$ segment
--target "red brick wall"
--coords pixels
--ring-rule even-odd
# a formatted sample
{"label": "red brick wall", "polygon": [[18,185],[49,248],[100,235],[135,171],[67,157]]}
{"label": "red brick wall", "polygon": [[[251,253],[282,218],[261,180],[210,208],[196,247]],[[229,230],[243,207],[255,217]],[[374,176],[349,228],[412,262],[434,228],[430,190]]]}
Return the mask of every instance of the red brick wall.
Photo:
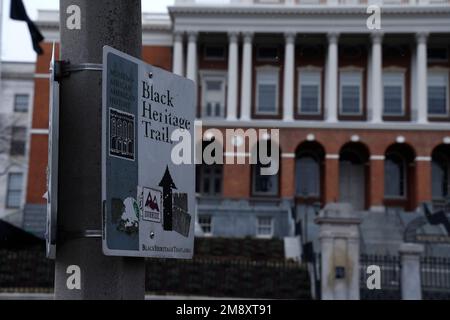
{"label": "red brick wall", "polygon": [[142,60],[148,63],[158,67],[162,68],[171,72],[172,70],[172,47],[166,46],[144,46],[142,52]]}
{"label": "red brick wall", "polygon": [[[33,204],[44,204],[45,200],[42,197],[46,191],[46,182],[47,178],[46,173],[47,168],[48,146],[48,135],[31,134],[30,151],[27,192],[26,202]],[[42,78],[35,78],[35,84],[34,103],[32,119],[32,129],[48,129],[49,103],[49,83],[48,79]],[[51,59],[52,49],[52,44],[43,42],[42,47],[44,51],[43,55],[38,56],[36,64],[36,73],[43,74],[48,74]],[[56,58],[58,58],[59,46],[56,46]]]}

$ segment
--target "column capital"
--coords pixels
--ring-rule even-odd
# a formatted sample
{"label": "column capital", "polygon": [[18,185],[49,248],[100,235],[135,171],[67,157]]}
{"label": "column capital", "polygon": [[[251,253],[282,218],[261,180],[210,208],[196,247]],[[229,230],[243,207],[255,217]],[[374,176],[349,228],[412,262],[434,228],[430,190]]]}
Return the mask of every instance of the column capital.
{"label": "column capital", "polygon": [[429,33],[427,32],[419,32],[415,35],[417,43],[422,44],[427,42],[427,37],[428,39]]}
{"label": "column capital", "polygon": [[174,41],[179,42],[183,41],[184,36],[184,32],[182,31],[174,31],[173,33],[173,37]]}
{"label": "column capital", "polygon": [[372,40],[372,44],[381,44],[384,36],[384,33],[382,32],[374,32],[370,34],[371,40]]}
{"label": "column capital", "polygon": [[331,43],[337,43],[340,35],[338,34],[340,33],[334,32],[330,32],[328,33],[327,34],[328,42]]}
{"label": "column capital", "polygon": [[242,33],[243,37],[244,43],[251,43],[253,39],[253,34],[254,36],[253,32],[244,32]]}
{"label": "column capital", "polygon": [[294,43],[296,38],[296,33],[294,32],[285,32],[284,35],[286,43]]}
{"label": "column capital", "polygon": [[188,37],[188,41],[191,42],[195,42],[197,41],[198,33],[199,32],[194,31],[191,31],[187,32]]}
{"label": "column capital", "polygon": [[238,41],[239,37],[239,32],[235,31],[230,31],[232,32],[228,32],[228,34],[229,42],[230,42],[234,43]]}

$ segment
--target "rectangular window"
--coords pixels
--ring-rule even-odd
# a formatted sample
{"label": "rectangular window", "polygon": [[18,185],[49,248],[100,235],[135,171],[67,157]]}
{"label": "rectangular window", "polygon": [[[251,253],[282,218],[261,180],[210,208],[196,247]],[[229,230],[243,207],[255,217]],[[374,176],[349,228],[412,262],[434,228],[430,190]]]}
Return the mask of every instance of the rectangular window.
{"label": "rectangular window", "polygon": [[300,71],[299,82],[299,114],[320,114],[321,96],[321,71]]}
{"label": "rectangular window", "polygon": [[260,237],[272,237],[273,235],[273,218],[271,217],[257,217],[257,236]]}
{"label": "rectangular window", "polygon": [[225,115],[225,76],[221,75],[205,75],[203,78],[202,88],[203,94],[203,101],[202,116],[206,118],[223,118]]}
{"label": "rectangular window", "polygon": [[278,110],[278,93],[279,87],[278,83],[279,79],[278,69],[271,69],[269,70],[258,70],[257,75],[256,110],[257,114],[277,114]]}
{"label": "rectangular window", "polygon": [[260,164],[252,165],[253,169],[253,195],[268,196],[274,196],[278,195],[278,183],[279,175],[261,175],[261,168],[264,166]]}
{"label": "rectangular window", "polygon": [[224,60],[225,58],[225,47],[222,45],[206,45],[204,48],[204,52],[205,60]]}
{"label": "rectangular window", "polygon": [[21,204],[23,184],[23,174],[21,173],[10,173],[8,177],[7,194],[6,203],[6,207],[9,209],[15,209],[20,208]]}
{"label": "rectangular window", "polygon": [[212,235],[212,217],[209,215],[199,215],[198,217],[198,221],[202,231],[205,236],[209,236]]}
{"label": "rectangular window", "polygon": [[26,137],[26,127],[17,127],[13,126],[12,129],[11,137],[10,154],[12,156],[21,156],[25,155]]}
{"label": "rectangular window", "polygon": [[362,72],[342,71],[340,74],[340,113],[343,115],[360,115],[362,112],[362,95],[361,91],[362,85]]}
{"label": "rectangular window", "polygon": [[383,74],[384,106],[384,115],[391,116],[398,116],[404,114],[404,72],[386,72]]}
{"label": "rectangular window", "polygon": [[444,116],[448,115],[448,72],[429,72],[428,77],[428,114],[435,116]]}
{"label": "rectangular window", "polygon": [[217,164],[209,165],[204,164],[197,166],[197,178],[196,180],[197,184],[196,188],[198,193],[205,196],[219,196],[222,192],[222,181],[223,173],[222,166]]}
{"label": "rectangular window", "polygon": [[28,112],[29,106],[29,95],[27,94],[16,94],[14,97],[14,111],[17,112],[25,113]]}

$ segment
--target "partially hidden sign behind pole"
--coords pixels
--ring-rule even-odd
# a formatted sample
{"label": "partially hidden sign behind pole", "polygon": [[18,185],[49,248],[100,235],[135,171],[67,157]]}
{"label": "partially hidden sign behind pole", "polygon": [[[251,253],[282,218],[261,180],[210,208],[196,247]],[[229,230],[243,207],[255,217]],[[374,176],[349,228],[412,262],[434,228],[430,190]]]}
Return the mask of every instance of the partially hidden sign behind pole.
{"label": "partially hidden sign behind pole", "polygon": [[47,201],[47,211],[46,232],[45,236],[46,240],[46,256],[50,259],[55,259],[56,253],[56,239],[57,217],[58,187],[58,155],[59,133],[59,83],[56,79],[55,44],[53,44],[52,57],[50,65],[50,71],[51,75],[50,82],[49,127],[48,159],[47,176],[47,191],[46,195]]}
{"label": "partially hidden sign behind pole", "polygon": [[[195,170],[193,161],[176,165],[172,160],[172,149],[180,142],[173,138],[172,133],[184,133],[182,140],[187,136],[193,137],[195,112],[194,103],[195,97],[194,82],[143,62],[105,45],[103,50],[102,175],[103,231],[103,252],[107,255],[191,259],[193,254],[195,199]],[[189,154],[194,155],[192,141],[187,141]]]}

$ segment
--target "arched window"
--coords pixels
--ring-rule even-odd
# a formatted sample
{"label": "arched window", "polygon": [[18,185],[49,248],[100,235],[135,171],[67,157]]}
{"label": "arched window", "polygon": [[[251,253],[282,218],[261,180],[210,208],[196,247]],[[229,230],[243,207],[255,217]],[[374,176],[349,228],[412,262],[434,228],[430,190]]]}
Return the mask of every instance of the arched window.
{"label": "arched window", "polygon": [[441,200],[449,197],[450,181],[449,182],[450,168],[450,146],[445,145],[441,145],[434,150],[432,154],[432,196],[434,200]]}
{"label": "arched window", "polygon": [[296,196],[304,198],[319,198],[321,195],[321,183],[322,175],[321,170],[323,161],[325,156],[325,152],[322,146],[316,142],[309,142],[309,141],[301,144],[296,151],[296,171],[295,175],[296,181]]}
{"label": "arched window", "polygon": [[414,185],[415,177],[414,168],[416,156],[414,149],[406,143],[395,143],[388,147],[385,153],[384,168],[384,194],[386,201],[387,199],[386,206],[403,206],[406,210],[410,210],[416,205],[412,202],[414,199]]}
{"label": "arched window", "polygon": [[406,196],[407,192],[406,187],[407,183],[406,179],[407,175],[406,171],[407,169],[405,158],[401,155],[395,152],[391,152],[386,155],[385,162],[384,184],[385,196],[387,198],[402,198]]}
{"label": "arched window", "polygon": [[312,155],[304,154],[299,157],[296,162],[296,180],[297,182],[296,187],[296,191],[297,195],[305,197],[318,197],[320,194],[320,165],[318,159]]}

